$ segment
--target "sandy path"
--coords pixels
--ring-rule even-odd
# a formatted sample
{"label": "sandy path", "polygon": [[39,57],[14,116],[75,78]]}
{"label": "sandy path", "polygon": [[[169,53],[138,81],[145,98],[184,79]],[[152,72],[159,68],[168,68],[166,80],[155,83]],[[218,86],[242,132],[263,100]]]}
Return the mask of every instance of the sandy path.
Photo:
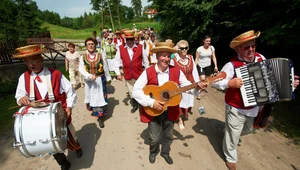
{"label": "sandy path", "polygon": [[[85,110],[84,99],[84,89],[80,88],[76,90],[78,96],[78,100],[73,112],[73,123],[77,131],[76,134],[83,149],[83,157],[78,160],[73,152],[67,152],[69,161],[72,163],[71,170],[83,169],[100,170],[161,170],[165,169],[182,170],[226,170],[221,146],[223,137],[224,119],[224,108],[223,93],[214,91],[214,89],[208,88],[208,93],[199,101],[195,100],[194,114],[189,116],[189,120],[186,123],[186,130],[182,131],[179,130],[177,124],[175,124],[174,141],[171,147],[171,155],[174,161],[174,165],[168,165],[162,157],[158,155],[155,164],[150,164],[148,160],[148,145],[147,124],[140,123],[138,111],[134,114],[130,113],[131,106],[127,105],[128,99],[126,95],[126,90],[124,82],[113,82],[108,88],[109,92],[109,114],[105,122],[105,128],[101,130],[95,118],[91,117],[89,112]],[[238,147],[239,160],[237,164],[237,169],[248,170],[293,170],[291,164],[300,167],[300,150],[288,139],[282,136],[278,132],[268,129],[263,130],[258,130],[254,133],[242,138],[242,146]],[[60,169],[52,156],[48,155],[41,157],[36,157],[27,159],[20,154],[19,150],[12,147],[14,139],[12,130],[1,136],[0,157],[0,170],[55,170]],[[204,105],[206,113],[200,116],[197,108]]]}

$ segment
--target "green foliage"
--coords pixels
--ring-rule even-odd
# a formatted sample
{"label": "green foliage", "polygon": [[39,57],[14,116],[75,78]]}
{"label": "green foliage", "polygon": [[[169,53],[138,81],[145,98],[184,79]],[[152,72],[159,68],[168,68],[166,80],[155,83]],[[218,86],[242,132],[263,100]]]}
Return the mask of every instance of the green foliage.
{"label": "green foliage", "polygon": [[0,86],[1,86],[0,91],[0,96],[3,97],[1,96],[6,96],[10,94],[13,94],[15,92],[16,88],[16,82],[4,82],[6,83],[1,83]]}
{"label": "green foliage", "polygon": [[14,94],[12,94],[5,96],[6,97],[0,99],[0,113],[1,117],[0,122],[0,134],[11,128],[13,128],[13,124],[14,120],[13,115],[17,110],[18,112],[18,108],[10,109],[8,108],[15,106],[17,106],[16,101],[15,97],[14,99]]}
{"label": "green foliage", "polygon": [[1,12],[0,19],[1,26],[0,32],[0,36],[1,40],[9,41],[10,40],[24,40],[29,37],[33,35],[37,34],[41,32],[40,26],[41,22],[38,17],[38,8],[36,4],[36,2],[29,0],[3,0],[1,1],[0,2],[0,8]]}

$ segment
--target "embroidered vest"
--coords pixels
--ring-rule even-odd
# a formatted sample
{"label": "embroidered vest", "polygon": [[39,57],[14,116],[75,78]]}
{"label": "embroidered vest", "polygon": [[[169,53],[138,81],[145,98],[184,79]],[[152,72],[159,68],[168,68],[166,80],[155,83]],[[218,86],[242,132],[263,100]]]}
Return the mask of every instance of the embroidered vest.
{"label": "embroidered vest", "polygon": [[[249,109],[253,108],[253,106],[247,107],[244,106],[242,97],[239,88],[228,88],[225,94],[225,102],[230,105],[237,108],[244,109]],[[246,64],[244,62],[239,60],[238,57],[238,55],[231,60],[231,62],[233,65],[234,69],[237,68],[241,67],[242,66]],[[255,53],[255,57],[258,59],[256,61],[258,62],[263,60],[263,59],[259,53]],[[236,78],[236,74],[232,77],[235,78]]]}
{"label": "embroidered vest", "polygon": [[[157,73],[155,69],[155,65],[153,65],[146,69],[147,76],[148,80],[147,85],[158,85],[158,82]],[[180,71],[177,67],[170,66],[169,69],[169,80],[172,81],[173,81],[179,85],[179,81]],[[168,116],[169,120],[174,121],[178,120],[179,116],[179,105],[175,106],[172,106],[168,107]],[[147,123],[151,121],[154,118],[145,112],[144,108],[141,108],[140,111],[140,118],[141,122]]]}
{"label": "embroidered vest", "polygon": [[193,69],[193,63],[192,59],[193,61],[192,55],[188,55],[189,59],[188,60],[188,64],[186,65],[184,65],[179,62],[181,60],[177,61],[176,58],[173,58],[173,60],[175,64],[175,66],[177,66],[184,74],[188,80],[192,83],[196,82],[195,81],[192,73]]}
{"label": "embroidered vest", "polygon": [[87,72],[91,74],[95,74],[96,76],[100,76],[104,75],[103,62],[102,57],[100,53],[97,53],[94,59],[95,60],[90,60],[88,54],[83,54],[84,67]]}
{"label": "embroidered vest", "polygon": [[143,67],[142,63],[143,59],[142,49],[142,45],[138,44],[133,50],[134,54],[132,60],[131,60],[127,50],[124,45],[121,45],[119,49],[120,49],[120,57],[122,61],[123,65],[124,76],[125,80],[138,79],[138,78],[143,71],[144,70]]}

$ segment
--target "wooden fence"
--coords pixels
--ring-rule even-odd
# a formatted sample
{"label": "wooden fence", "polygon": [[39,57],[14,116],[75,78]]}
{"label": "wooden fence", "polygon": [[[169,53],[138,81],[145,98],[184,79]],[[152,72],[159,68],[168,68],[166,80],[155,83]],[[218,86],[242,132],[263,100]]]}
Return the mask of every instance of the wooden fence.
{"label": "wooden fence", "polygon": [[12,56],[16,53],[16,51],[15,49],[19,47],[24,46],[27,44],[26,41],[17,41],[1,42],[0,40],[0,65],[16,63],[22,62],[21,61],[20,59],[16,59]]}

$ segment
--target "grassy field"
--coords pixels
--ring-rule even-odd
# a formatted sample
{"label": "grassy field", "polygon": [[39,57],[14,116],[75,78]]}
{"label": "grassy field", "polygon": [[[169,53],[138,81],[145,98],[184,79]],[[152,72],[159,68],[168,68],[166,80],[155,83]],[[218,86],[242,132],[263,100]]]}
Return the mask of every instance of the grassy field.
{"label": "grassy field", "polygon": [[[42,26],[42,28],[46,28],[50,31],[51,35],[52,38],[63,39],[85,39],[92,36],[92,33],[95,29],[98,33],[99,34],[100,32],[101,31],[94,28],[91,28],[79,30],[74,30],[72,29],[59,26],[50,24],[48,23],[43,23]],[[146,27],[152,27],[156,30],[159,30],[160,28],[160,24],[157,22],[141,22],[139,23],[135,23],[137,28],[138,29]],[[122,25],[122,28],[126,28],[131,29],[133,25],[133,23],[128,24]]]}

